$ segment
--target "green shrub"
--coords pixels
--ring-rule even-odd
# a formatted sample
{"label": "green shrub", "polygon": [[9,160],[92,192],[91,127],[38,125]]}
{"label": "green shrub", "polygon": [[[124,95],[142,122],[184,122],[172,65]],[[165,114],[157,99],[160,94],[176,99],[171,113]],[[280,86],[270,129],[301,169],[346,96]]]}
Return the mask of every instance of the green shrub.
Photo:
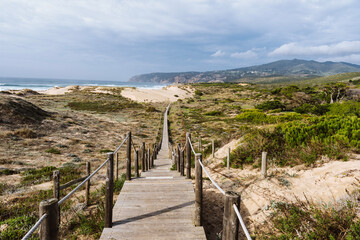
{"label": "green shrub", "polygon": [[311,105],[311,104],[306,103],[296,108],[294,108],[294,111],[298,113],[303,114],[308,113],[318,115],[322,115],[326,114],[329,110],[330,105],[329,104],[325,104],[319,105],[320,104],[315,105]]}
{"label": "green shrub", "polygon": [[336,103],[330,104],[329,110],[328,114],[331,115],[351,116],[353,116],[360,117],[360,102],[350,101],[345,101],[347,102],[340,103]]}
{"label": "green shrub", "polygon": [[285,122],[297,120],[299,120],[303,118],[304,117],[299,114],[295,113],[286,113],[278,115],[269,115],[262,112],[256,111],[246,111],[236,116],[236,119],[243,122],[246,122],[254,124],[271,124]]}
{"label": "green shrub", "polygon": [[215,111],[211,111],[204,113],[204,115],[211,116],[220,116],[224,114],[220,111],[214,110]]}
{"label": "green shrub", "polygon": [[197,90],[195,90],[195,95],[200,96],[204,95],[203,94],[201,91]]}
{"label": "green shrub", "polygon": [[47,153],[57,154],[61,154],[61,151],[59,149],[52,147],[44,151]]}
{"label": "green shrub", "polygon": [[284,110],[285,108],[285,107],[280,101],[276,100],[271,100],[273,101],[267,101],[258,105],[255,106],[256,109],[264,110],[265,111],[277,109],[280,109]]}
{"label": "green shrub", "polygon": [[357,217],[356,211],[357,203],[354,201],[344,202],[342,207],[320,205],[316,205],[311,203],[299,203],[292,204],[280,202],[271,202],[271,207],[274,211],[271,220],[274,226],[258,234],[259,239],[331,239],[329,240],[336,239],[360,239],[360,221]]}

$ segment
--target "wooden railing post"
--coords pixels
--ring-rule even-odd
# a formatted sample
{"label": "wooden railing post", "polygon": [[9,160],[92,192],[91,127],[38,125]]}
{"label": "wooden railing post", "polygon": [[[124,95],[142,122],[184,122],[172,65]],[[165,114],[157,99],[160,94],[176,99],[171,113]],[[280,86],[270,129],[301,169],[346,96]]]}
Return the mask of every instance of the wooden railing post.
{"label": "wooden railing post", "polygon": [[231,151],[229,146],[227,153],[227,169],[230,169],[230,153]]}
{"label": "wooden railing post", "polygon": [[112,153],[108,153],[109,159],[107,171],[106,187],[105,196],[105,208],[104,227],[107,228],[111,228],[112,226],[112,219],[113,191],[114,171],[114,163],[113,158],[114,154],[111,152]]}
{"label": "wooden railing post", "polygon": [[119,153],[116,153],[116,157],[115,170],[115,179],[118,180],[118,176],[119,164]]}
{"label": "wooden railing post", "polygon": [[236,213],[233,207],[234,203],[239,210],[240,204],[240,197],[237,193],[229,191],[225,193],[224,200],[224,207],[223,224],[222,239],[225,240],[238,240],[239,222]]}
{"label": "wooden railing post", "polygon": [[201,136],[199,136],[199,149],[198,149],[200,153],[202,150],[202,143]]}
{"label": "wooden railing post", "polygon": [[195,214],[194,225],[197,226],[202,226],[202,201],[203,197],[202,188],[203,188],[202,181],[202,168],[199,162],[200,161],[202,161],[202,154],[200,153],[198,154],[196,154],[195,159]]}
{"label": "wooden railing post", "polygon": [[215,147],[214,140],[212,140],[212,156],[214,159],[215,155]]}
{"label": "wooden railing post", "polygon": [[[89,204],[90,200],[90,197],[89,199],[90,193],[90,178],[86,183],[85,191],[86,189],[85,196],[85,205],[87,206],[91,205]],[[90,162],[86,162],[86,169],[87,173],[86,173],[88,177],[91,173],[91,167]]]}
{"label": "wooden railing post", "polygon": [[126,180],[131,180],[131,132],[128,132],[127,146],[126,151]]}
{"label": "wooden railing post", "polygon": [[145,162],[145,142],[143,142],[142,145],[142,172],[143,172],[147,171],[144,169],[146,169]]}
{"label": "wooden railing post", "polygon": [[267,152],[262,152],[262,161],[261,168],[261,172],[264,178],[268,177],[267,176]]}
{"label": "wooden railing post", "polygon": [[60,200],[60,174],[59,170],[55,170],[54,172],[53,170],[53,198],[57,198],[55,199]]}
{"label": "wooden railing post", "polygon": [[139,170],[139,160],[138,162],[139,154],[139,150],[135,150],[137,151],[134,151],[134,158],[135,170],[135,174],[138,179],[140,177]]}
{"label": "wooden railing post", "polygon": [[184,176],[184,151],[182,150],[180,150],[180,172],[181,176]]}
{"label": "wooden railing post", "polygon": [[149,146],[147,154],[148,158],[147,156],[148,165],[148,169],[151,169],[151,157],[150,152],[150,148]]}
{"label": "wooden railing post", "polygon": [[191,138],[191,133],[188,132],[186,135],[186,177],[187,179],[191,179],[191,150],[192,152],[190,144]]}
{"label": "wooden railing post", "polygon": [[59,211],[58,200],[55,198],[51,198],[53,199],[44,200],[40,202],[39,209],[39,215],[40,217],[47,213],[47,216],[41,224],[40,226],[39,235],[39,239],[42,240],[58,240],[59,238]]}
{"label": "wooden railing post", "polygon": [[180,155],[180,150],[181,148],[179,143],[177,146],[177,151],[176,149],[177,153],[177,169],[179,173],[181,171],[180,166],[180,160],[181,162]]}

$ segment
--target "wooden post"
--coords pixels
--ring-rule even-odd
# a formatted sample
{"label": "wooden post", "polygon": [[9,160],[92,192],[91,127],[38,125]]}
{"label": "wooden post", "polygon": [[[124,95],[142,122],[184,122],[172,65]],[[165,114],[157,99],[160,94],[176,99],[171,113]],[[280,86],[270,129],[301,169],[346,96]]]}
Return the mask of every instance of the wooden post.
{"label": "wooden post", "polygon": [[126,151],[126,180],[131,180],[131,132],[128,132],[127,148]]}
{"label": "wooden post", "polygon": [[268,177],[267,176],[267,152],[262,152],[262,161],[261,168],[261,172],[264,178]]}
{"label": "wooden post", "polygon": [[227,169],[230,169],[230,153],[231,151],[229,146],[227,153]]}
{"label": "wooden post", "polygon": [[60,175],[59,170],[55,170],[54,172],[53,170],[53,198],[57,198],[55,199],[60,200]]}
{"label": "wooden post", "polygon": [[184,151],[182,150],[180,150],[180,172],[181,176],[184,176]]}
{"label": "wooden post", "polygon": [[150,148],[148,148],[148,155],[147,153],[148,159],[147,157],[148,163],[148,168],[151,169],[151,159]]}
{"label": "wooden post", "polygon": [[180,150],[181,148],[179,143],[177,146],[177,151],[176,149],[177,153],[177,169],[179,173],[181,171],[180,166],[180,160],[181,162],[180,155]]}
{"label": "wooden post", "polygon": [[202,150],[202,145],[201,136],[199,136],[199,149],[198,149],[200,153]]}
{"label": "wooden post", "polygon": [[139,154],[139,150],[135,150],[137,151],[134,151],[134,158],[135,170],[135,174],[138,179],[140,177],[139,170],[139,160],[138,162]]}
{"label": "wooden post", "polygon": [[107,228],[111,228],[112,226],[112,219],[113,191],[113,165],[113,153],[108,153],[110,159],[108,163],[107,174],[106,184],[105,195],[105,208],[104,227]]}
{"label": "wooden post", "polygon": [[149,170],[148,165],[148,156],[146,148],[144,151],[145,151],[145,171],[148,171]]}
{"label": "wooden post", "polygon": [[147,171],[145,169],[145,142],[143,142],[142,145],[142,172],[143,172]]}
{"label": "wooden post", "polygon": [[152,168],[154,165],[154,163],[156,152],[155,146],[153,149],[152,158]]}
{"label": "wooden post", "polygon": [[[85,191],[86,189],[85,196],[85,205],[87,206],[91,205],[89,204],[90,200],[90,197],[89,199],[90,193],[90,178],[86,183]],[[86,162],[86,169],[87,173],[86,173],[88,177],[91,173],[91,167],[90,162]]]}
{"label": "wooden post", "polygon": [[214,140],[212,140],[212,156],[214,159],[215,155],[215,147]]}
{"label": "wooden post", "polygon": [[186,177],[187,179],[191,179],[191,150],[192,152],[190,144],[191,138],[191,133],[188,132],[186,137]]}
{"label": "wooden post", "polygon": [[39,235],[39,239],[42,240],[58,240],[59,238],[59,211],[58,200],[55,198],[51,198],[53,199],[44,200],[40,202],[39,209],[39,215],[40,217],[47,213],[47,217],[44,220],[40,226]]}
{"label": "wooden post", "polygon": [[197,226],[202,226],[202,198],[203,200],[202,191],[202,187],[203,189],[202,182],[202,168],[199,162],[200,161],[202,161],[202,157],[201,152],[200,154],[196,154],[195,159],[195,214],[194,225]]}
{"label": "wooden post", "polygon": [[225,240],[238,240],[239,222],[236,213],[233,207],[233,204],[235,204],[239,210],[240,204],[240,197],[237,193],[229,191],[225,193],[224,200],[224,207],[223,224],[222,239]]}
{"label": "wooden post", "polygon": [[116,180],[118,180],[118,176],[119,164],[119,153],[116,153],[116,159],[115,168],[115,172]]}

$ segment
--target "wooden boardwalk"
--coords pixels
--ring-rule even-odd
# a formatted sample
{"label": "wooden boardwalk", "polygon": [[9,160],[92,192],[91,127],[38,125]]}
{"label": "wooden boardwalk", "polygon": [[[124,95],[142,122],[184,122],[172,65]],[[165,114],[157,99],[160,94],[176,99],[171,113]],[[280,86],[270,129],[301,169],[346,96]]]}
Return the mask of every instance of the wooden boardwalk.
{"label": "wooden boardwalk", "polygon": [[191,180],[186,179],[176,171],[170,171],[172,164],[169,158],[168,141],[167,118],[165,113],[162,146],[157,158],[154,162],[154,167],[149,171],[141,173],[141,178],[126,181],[115,205],[113,209],[113,228],[104,228],[100,240],[110,239],[206,239],[203,227],[195,227],[193,223],[195,195]]}

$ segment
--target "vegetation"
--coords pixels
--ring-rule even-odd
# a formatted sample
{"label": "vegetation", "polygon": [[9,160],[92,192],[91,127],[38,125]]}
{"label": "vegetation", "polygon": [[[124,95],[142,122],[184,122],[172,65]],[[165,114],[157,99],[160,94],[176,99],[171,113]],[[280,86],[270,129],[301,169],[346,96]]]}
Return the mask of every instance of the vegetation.
{"label": "vegetation", "polygon": [[274,211],[272,218],[272,226],[269,226],[268,231],[258,231],[258,239],[341,239],[351,240],[360,239],[360,221],[357,216],[357,206],[356,202],[348,200],[348,201],[330,206],[316,204],[308,202],[300,202],[292,204],[281,202],[272,202],[271,207]]}

